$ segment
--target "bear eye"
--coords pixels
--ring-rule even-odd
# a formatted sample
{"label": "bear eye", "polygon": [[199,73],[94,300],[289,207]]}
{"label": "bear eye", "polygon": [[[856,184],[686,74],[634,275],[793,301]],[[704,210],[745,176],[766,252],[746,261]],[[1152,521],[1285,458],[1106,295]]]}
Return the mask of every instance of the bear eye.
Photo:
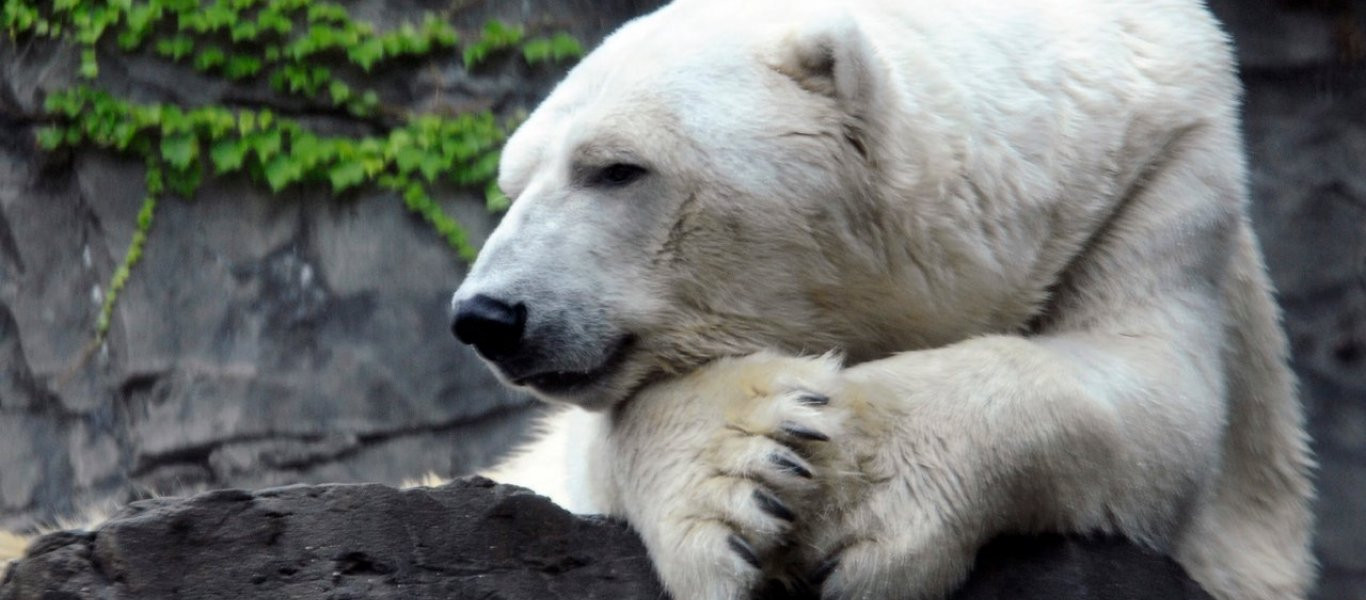
{"label": "bear eye", "polygon": [[646,169],[638,165],[623,163],[614,163],[598,170],[592,177],[592,182],[599,185],[612,186],[621,186],[631,183],[647,173]]}

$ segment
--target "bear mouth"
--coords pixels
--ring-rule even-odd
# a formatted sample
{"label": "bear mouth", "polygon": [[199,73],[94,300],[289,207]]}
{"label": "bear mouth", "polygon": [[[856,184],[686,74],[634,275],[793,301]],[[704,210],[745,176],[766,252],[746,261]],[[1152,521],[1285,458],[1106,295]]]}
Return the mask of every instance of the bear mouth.
{"label": "bear mouth", "polygon": [[546,395],[569,395],[582,391],[608,376],[617,369],[624,360],[634,340],[633,336],[627,335],[615,342],[603,361],[591,369],[580,371],[548,371],[524,376],[513,381],[513,385],[530,387]]}

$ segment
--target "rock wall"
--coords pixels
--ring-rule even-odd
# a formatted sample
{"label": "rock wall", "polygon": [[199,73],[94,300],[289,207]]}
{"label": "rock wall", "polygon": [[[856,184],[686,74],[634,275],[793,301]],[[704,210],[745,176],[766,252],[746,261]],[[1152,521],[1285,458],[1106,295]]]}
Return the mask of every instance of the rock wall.
{"label": "rock wall", "polygon": [[[34,143],[35,118],[44,95],[73,81],[77,53],[53,44],[0,42],[0,528],[25,528],[102,503],[121,503],[157,491],[335,481],[396,482],[428,472],[462,474],[488,462],[520,433],[534,410],[526,398],[505,392],[445,331],[446,302],[464,267],[434,234],[386,194],[356,194],[336,200],[323,190],[292,191],[277,199],[238,179],[211,183],[192,201],[163,201],[142,262],[118,305],[108,343],[85,356],[102,290],[127,243],[142,190],[141,165],[96,152],[41,154]],[[1253,170],[1254,219],[1280,292],[1320,460],[1318,550],[1323,563],[1322,599],[1366,599],[1366,168],[1366,2],[1347,0],[1211,0],[1237,42],[1247,89],[1247,131]],[[514,59],[468,74],[453,55],[383,70],[373,81],[387,100],[417,110],[453,111],[488,106],[506,114],[532,107],[560,74],[552,68],[528,69]],[[367,131],[371,125],[271,94],[264,86],[228,86],[158,60],[110,53],[102,58],[101,85],[143,101],[263,103],[326,131]],[[468,31],[495,14],[509,21],[569,28],[590,45],[622,20],[656,4],[646,0],[547,0],[539,2],[462,2],[455,18]],[[383,27],[444,3],[418,0],[353,2],[354,13]],[[480,239],[494,224],[474,195],[446,189],[440,201]]]}

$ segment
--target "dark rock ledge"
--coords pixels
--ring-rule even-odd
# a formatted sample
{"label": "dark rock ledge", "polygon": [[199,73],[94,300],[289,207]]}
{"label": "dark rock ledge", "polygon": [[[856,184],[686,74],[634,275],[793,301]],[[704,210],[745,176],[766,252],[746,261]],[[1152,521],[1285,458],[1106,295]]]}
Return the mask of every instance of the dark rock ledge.
{"label": "dark rock ledge", "polygon": [[[94,532],[59,532],[39,539],[24,559],[11,565],[0,584],[0,600],[189,599],[291,598],[304,600],[397,599],[656,599],[664,597],[642,545],[626,525],[602,518],[574,516],[524,489],[470,477],[441,487],[402,490],[375,484],[292,486],[254,492],[223,490],[183,499],[157,499],[135,503]],[[977,571],[956,599],[1207,600],[1174,562],[1118,541],[1046,537],[1002,538],[981,552]]]}

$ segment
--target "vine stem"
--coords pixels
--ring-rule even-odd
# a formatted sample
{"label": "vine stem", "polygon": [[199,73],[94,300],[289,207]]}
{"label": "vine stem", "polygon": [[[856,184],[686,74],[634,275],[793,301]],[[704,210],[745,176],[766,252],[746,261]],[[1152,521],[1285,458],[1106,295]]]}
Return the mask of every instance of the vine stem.
{"label": "vine stem", "polygon": [[143,250],[152,225],[160,189],[161,167],[158,161],[149,160],[147,167],[148,190],[137,215],[136,226],[127,250],[121,262],[116,268],[106,291],[95,326],[95,340],[97,344],[103,342],[110,328],[113,310],[133,268],[140,262]]}
{"label": "vine stem", "polygon": [[146,162],[146,194],[138,211],[134,232],[124,256],[116,268],[107,287],[96,322],[94,336],[81,350],[69,368],[59,375],[54,382],[55,387],[63,388],[92,357],[105,341],[112,322],[112,315],[120,293],[125,286],[132,270],[141,259],[143,249],[150,232],[162,187],[162,167],[159,160],[149,155]]}

